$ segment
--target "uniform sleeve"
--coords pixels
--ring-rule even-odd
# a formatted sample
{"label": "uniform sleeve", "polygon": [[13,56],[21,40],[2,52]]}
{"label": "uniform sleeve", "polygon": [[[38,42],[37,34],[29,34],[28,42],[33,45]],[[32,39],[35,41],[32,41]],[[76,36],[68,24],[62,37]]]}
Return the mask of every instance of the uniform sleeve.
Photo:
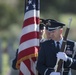
{"label": "uniform sleeve", "polygon": [[17,70],[16,66],[17,60],[18,52],[18,48],[16,52],[16,57],[13,59],[12,64],[12,68],[15,70]]}
{"label": "uniform sleeve", "polygon": [[37,65],[36,68],[41,75],[48,75],[53,71],[55,70],[53,69],[47,68],[46,64],[44,63],[46,63],[45,54],[45,49],[43,48],[45,48],[42,44],[38,55]]}
{"label": "uniform sleeve", "polygon": [[64,64],[64,66],[68,68],[68,67],[76,70],[76,42],[75,42],[73,56],[72,54],[72,58],[68,57],[67,63],[66,61]]}
{"label": "uniform sleeve", "polygon": [[72,57],[72,61],[73,60],[71,65],[70,66],[71,68],[76,70],[76,41],[74,47],[74,52]]}

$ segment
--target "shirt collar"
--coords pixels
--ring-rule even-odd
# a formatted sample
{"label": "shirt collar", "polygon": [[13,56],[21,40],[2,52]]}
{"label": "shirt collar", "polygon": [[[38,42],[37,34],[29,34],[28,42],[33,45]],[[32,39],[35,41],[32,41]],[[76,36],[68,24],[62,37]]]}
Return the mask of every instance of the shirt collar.
{"label": "shirt collar", "polygon": [[[59,41],[60,45],[60,47],[61,47],[63,39],[62,37]],[[55,46],[57,41],[53,41],[55,42]]]}

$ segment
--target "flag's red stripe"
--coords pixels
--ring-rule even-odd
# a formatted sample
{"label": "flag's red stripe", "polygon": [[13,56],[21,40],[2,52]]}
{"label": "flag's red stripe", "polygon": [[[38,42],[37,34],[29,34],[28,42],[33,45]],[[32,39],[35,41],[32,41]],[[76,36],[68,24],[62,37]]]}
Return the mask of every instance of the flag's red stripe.
{"label": "flag's red stripe", "polygon": [[31,70],[31,63],[29,59],[28,59],[24,61],[23,61],[26,66],[27,64],[27,67],[29,70],[31,74],[31,75],[35,75],[34,74]]}
{"label": "flag's red stripe", "polygon": [[27,26],[31,24],[39,24],[39,17],[32,17],[30,18],[29,18],[25,20],[24,19],[23,27]]}
{"label": "flag's red stripe", "polygon": [[19,74],[20,75],[24,75],[21,71],[20,69]]}
{"label": "flag's red stripe", "polygon": [[[29,55],[32,54],[38,53],[38,50],[39,46],[35,46],[35,47],[32,47],[24,50],[20,50],[22,51],[18,53],[20,54],[17,55],[19,55],[18,60],[19,60],[24,57]],[[36,47],[37,49],[34,48]]]}
{"label": "flag's red stripe", "polygon": [[30,59],[34,60],[33,61],[34,63],[37,59],[38,58],[34,57]]}
{"label": "flag's red stripe", "polygon": [[34,31],[36,32],[31,32],[22,36],[20,42],[20,44],[28,40],[36,38],[39,38],[38,34],[40,33],[38,32]]}

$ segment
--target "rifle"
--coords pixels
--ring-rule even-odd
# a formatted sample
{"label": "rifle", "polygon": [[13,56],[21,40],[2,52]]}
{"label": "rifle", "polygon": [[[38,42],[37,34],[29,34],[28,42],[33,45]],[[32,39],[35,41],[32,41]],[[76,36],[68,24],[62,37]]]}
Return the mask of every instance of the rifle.
{"label": "rifle", "polygon": [[[67,37],[69,33],[71,21],[72,21],[72,18],[70,18],[69,21],[69,23],[64,36],[63,39],[63,40],[60,52],[65,52],[66,45],[67,41]],[[62,70],[63,60],[61,58],[59,61],[58,59],[56,66],[57,64],[56,71],[57,72],[62,72]]]}

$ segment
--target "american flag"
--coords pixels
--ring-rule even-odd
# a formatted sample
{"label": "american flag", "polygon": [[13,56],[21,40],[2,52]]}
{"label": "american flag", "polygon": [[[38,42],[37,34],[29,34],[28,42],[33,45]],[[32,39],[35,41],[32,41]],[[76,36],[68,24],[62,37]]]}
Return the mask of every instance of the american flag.
{"label": "american flag", "polygon": [[40,15],[40,9],[39,11],[40,7],[40,1],[38,0],[27,0],[27,5],[25,5],[26,9],[25,10],[24,19],[21,35],[20,42],[18,56],[16,67],[19,68],[20,72],[20,75],[36,75],[36,62],[35,64],[36,60],[37,56],[38,56],[39,44],[39,23],[40,17],[39,19]]}

